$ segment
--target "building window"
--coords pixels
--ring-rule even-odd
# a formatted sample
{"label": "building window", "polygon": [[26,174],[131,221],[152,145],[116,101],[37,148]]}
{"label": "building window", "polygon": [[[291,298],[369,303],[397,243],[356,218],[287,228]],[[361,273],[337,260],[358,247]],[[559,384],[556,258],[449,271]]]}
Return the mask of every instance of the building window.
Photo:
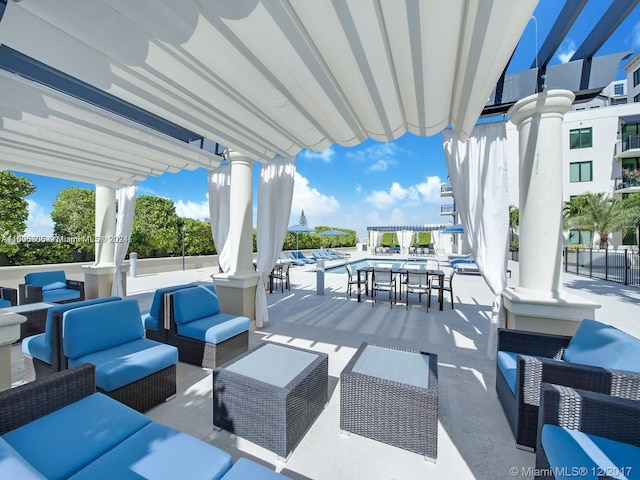
{"label": "building window", "polygon": [[585,162],[578,162],[570,163],[570,182],[587,182],[592,181],[592,161],[587,161]]}
{"label": "building window", "polygon": [[634,103],[640,102],[640,94],[633,96]]}
{"label": "building window", "polygon": [[576,245],[580,244],[585,246],[590,247],[592,243],[592,232],[587,230],[569,230],[569,245]]}
{"label": "building window", "polygon": [[634,87],[640,84],[640,68],[633,72],[633,83]]}
{"label": "building window", "polygon": [[614,85],[614,95],[624,95],[624,85],[621,83]]}
{"label": "building window", "polygon": [[592,128],[586,128],[570,130],[570,149],[585,148],[592,147]]}

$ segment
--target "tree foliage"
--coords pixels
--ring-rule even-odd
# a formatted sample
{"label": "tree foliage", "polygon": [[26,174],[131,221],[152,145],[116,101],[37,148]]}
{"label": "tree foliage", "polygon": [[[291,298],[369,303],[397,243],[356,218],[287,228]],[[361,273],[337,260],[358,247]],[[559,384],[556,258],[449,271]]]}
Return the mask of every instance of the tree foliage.
{"label": "tree foliage", "polygon": [[76,187],[70,187],[62,190],[58,194],[54,202],[51,217],[54,223],[54,234],[71,239],[70,244],[74,249],[83,254],[83,260],[86,260],[88,255],[95,254],[95,244],[92,240],[95,234],[95,190]]}
{"label": "tree foliage", "polygon": [[586,230],[597,233],[600,241],[599,248],[604,249],[608,247],[608,237],[610,233],[621,229],[624,224],[621,199],[608,197],[605,193],[588,193],[577,196],[573,201],[565,202],[563,213],[568,228]]}
{"label": "tree foliage", "polygon": [[179,218],[176,213],[174,202],[170,199],[147,195],[141,195],[136,199],[136,204],[129,251],[138,253],[138,258],[178,254],[180,249],[180,241]]}
{"label": "tree foliage", "polygon": [[183,218],[182,221],[184,236],[185,251],[186,255],[210,255],[216,253],[215,247],[213,241],[210,223],[208,220],[204,221],[190,218]]}
{"label": "tree foliage", "polygon": [[10,172],[5,170],[0,170],[0,206],[0,236],[3,240],[0,244],[0,252],[9,255],[15,254],[18,250],[18,245],[12,242],[15,237],[24,234],[26,229],[26,224],[29,215],[28,204],[26,197],[35,191],[35,187],[31,181],[23,177],[17,176]]}
{"label": "tree foliage", "polygon": [[640,193],[634,193],[627,196],[622,202],[622,217],[623,229],[627,230],[634,229],[636,233],[636,240],[638,241],[638,245],[640,248]]}

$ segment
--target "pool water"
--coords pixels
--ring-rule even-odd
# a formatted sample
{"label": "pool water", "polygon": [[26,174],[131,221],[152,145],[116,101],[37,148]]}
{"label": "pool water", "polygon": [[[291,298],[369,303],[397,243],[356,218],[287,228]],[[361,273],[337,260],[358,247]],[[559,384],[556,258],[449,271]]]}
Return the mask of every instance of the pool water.
{"label": "pool water", "polygon": [[[405,261],[407,260],[398,261],[378,259],[364,259],[349,263],[354,273],[360,268],[369,266],[373,267],[380,266],[395,268],[402,268],[408,264],[419,266],[419,268],[426,268],[426,263],[417,261]],[[332,273],[343,274],[347,272],[345,265],[339,265],[341,266],[330,267],[325,269],[325,273]]]}

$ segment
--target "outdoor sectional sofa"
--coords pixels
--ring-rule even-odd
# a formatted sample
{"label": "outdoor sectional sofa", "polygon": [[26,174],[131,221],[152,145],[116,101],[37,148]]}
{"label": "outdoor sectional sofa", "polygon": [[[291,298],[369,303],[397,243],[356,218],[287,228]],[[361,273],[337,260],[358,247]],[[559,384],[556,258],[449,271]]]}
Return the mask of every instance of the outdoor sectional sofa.
{"label": "outdoor sectional sofa", "polygon": [[229,454],[190,435],[153,421],[148,417],[100,393],[96,393],[94,367],[88,363],[53,375],[42,381],[31,382],[0,393],[0,478],[11,480],[104,479],[151,479],[276,480],[287,478],[247,459],[240,459],[234,465]]}
{"label": "outdoor sectional sofa", "polygon": [[25,275],[25,283],[19,285],[19,303],[22,304],[42,302],[53,303],[65,303],[85,300],[84,282],[75,280],[68,280],[63,270],[56,271],[35,272]]}
{"label": "outdoor sectional sofa", "polygon": [[176,394],[176,366],[178,362],[178,353],[175,347],[145,338],[137,300],[121,300],[76,308],[65,312],[63,318],[62,341],[64,360],[69,368],[85,363],[93,364],[96,368],[96,386],[99,391],[139,411],[143,412],[162,402]]}
{"label": "outdoor sectional sofa", "polygon": [[222,364],[248,350],[248,337],[250,322],[248,317],[226,314],[221,312],[219,301],[213,286],[200,286],[182,289],[170,294],[170,324],[168,334],[168,343],[178,348],[180,361],[213,369]]}
{"label": "outdoor sectional sofa", "polygon": [[499,329],[497,358],[496,391],[519,447],[532,450],[536,447],[541,382],[543,382],[607,394],[612,396],[640,400],[640,340],[613,327],[593,320],[584,319],[573,337],[524,331]]}
{"label": "outdoor sectional sofa", "polygon": [[7,287],[0,287],[0,308],[3,308],[17,305],[18,298],[16,289]]}
{"label": "outdoor sectional sofa", "polygon": [[160,288],[155,291],[151,306],[149,311],[141,312],[142,320],[144,324],[146,338],[166,343],[168,338],[168,320],[166,315],[168,314],[168,297],[165,295],[184,288],[191,288],[199,285],[194,282],[191,283]]}
{"label": "outdoor sectional sofa", "polygon": [[44,333],[42,333],[24,338],[21,344],[24,362],[24,379],[28,382],[48,376],[53,373],[68,368],[62,350],[62,319],[65,312],[72,309],[97,304],[121,300],[121,297],[113,296],[68,303],[54,306],[48,309],[45,320]]}

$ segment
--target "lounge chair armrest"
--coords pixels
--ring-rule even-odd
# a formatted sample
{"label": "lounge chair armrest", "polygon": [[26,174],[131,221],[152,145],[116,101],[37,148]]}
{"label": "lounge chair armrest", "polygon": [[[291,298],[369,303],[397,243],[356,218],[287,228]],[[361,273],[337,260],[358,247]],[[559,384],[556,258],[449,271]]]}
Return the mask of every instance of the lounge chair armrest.
{"label": "lounge chair armrest", "polygon": [[33,421],[96,392],[94,365],[84,364],[74,368],[56,373],[42,380],[31,382],[0,392],[0,435]]}
{"label": "lounge chair armrest", "polygon": [[79,291],[81,296],[77,299],[81,301],[85,299],[85,290],[84,283],[83,281],[67,279],[66,284],[67,282],[67,288]]}
{"label": "lounge chair armrest", "polygon": [[29,284],[19,284],[19,305],[41,302],[43,301],[43,293],[42,286],[33,285]]}
{"label": "lounge chair armrest", "polygon": [[14,306],[18,304],[18,292],[16,289],[7,287],[0,287],[0,297],[1,299],[10,301],[11,305]]}
{"label": "lounge chair armrest", "polygon": [[567,336],[509,329],[498,329],[498,351],[507,351],[529,355],[561,359],[565,349],[572,337]]}
{"label": "lounge chair armrest", "polygon": [[546,383],[542,383],[541,390],[541,405],[538,421],[538,435],[540,436],[544,423],[579,430],[585,433],[604,437],[624,443],[640,446],[640,401],[614,397],[605,394]]}

